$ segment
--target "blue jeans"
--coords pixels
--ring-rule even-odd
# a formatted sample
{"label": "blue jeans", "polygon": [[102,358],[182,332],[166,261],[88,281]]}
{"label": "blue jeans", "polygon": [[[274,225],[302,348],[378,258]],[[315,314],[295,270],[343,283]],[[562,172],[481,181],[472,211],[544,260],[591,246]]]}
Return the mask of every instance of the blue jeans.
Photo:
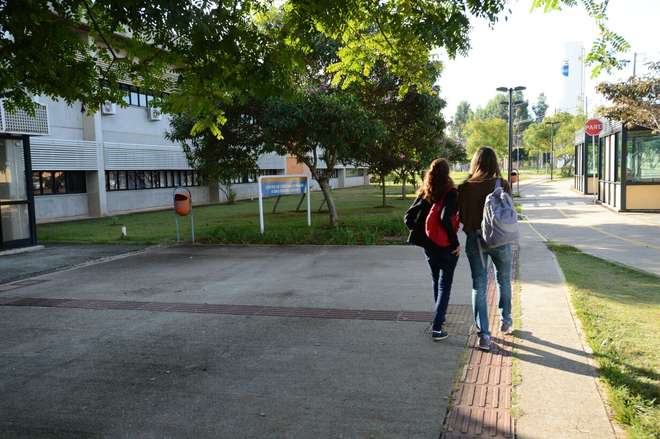
{"label": "blue jeans", "polygon": [[434,300],[435,305],[434,308],[433,330],[440,330],[445,321],[453,280],[454,273],[458,260],[458,256],[454,255],[447,249],[427,249],[425,252],[432,276]]}
{"label": "blue jeans", "polygon": [[512,323],[511,312],[511,282],[512,260],[512,248],[511,244],[489,249],[481,241],[482,257],[480,254],[478,242],[481,239],[477,233],[468,233],[467,236],[465,252],[468,258],[471,269],[472,279],[472,301],[475,323],[479,330],[479,335],[490,335],[488,317],[487,292],[488,273],[487,266],[489,256],[494,264],[499,295],[499,307],[501,311],[501,318],[503,323]]}

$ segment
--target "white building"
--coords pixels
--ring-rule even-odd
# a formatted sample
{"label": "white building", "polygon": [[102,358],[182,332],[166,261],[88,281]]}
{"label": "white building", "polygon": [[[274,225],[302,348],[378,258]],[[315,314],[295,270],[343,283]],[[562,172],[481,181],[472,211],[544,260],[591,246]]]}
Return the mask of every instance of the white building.
{"label": "white building", "polygon": [[562,92],[558,110],[575,114],[585,109],[585,70],[584,59],[585,53],[584,46],[579,42],[572,42],[564,44],[564,58],[561,65],[562,85]]}
{"label": "white building", "polygon": [[[181,145],[170,142],[164,137],[169,125],[169,115],[156,113],[148,106],[151,96],[139,88],[126,85],[125,101],[130,105],[125,108],[109,104],[92,115],[88,115],[80,104],[70,105],[43,98],[39,101],[47,106],[50,128],[48,136],[30,138],[33,189],[37,222],[80,217],[90,217],[112,215],[131,211],[169,207],[172,203],[173,188],[177,186],[189,187],[195,205],[223,201],[224,195],[216,185],[202,186],[196,170],[190,169]],[[295,174],[305,170],[294,159],[273,154],[261,156],[258,163],[261,174]],[[334,188],[368,184],[368,177],[363,169],[345,168],[340,166],[331,182]],[[233,186],[239,200],[258,196],[254,176],[245,176],[240,183]]]}

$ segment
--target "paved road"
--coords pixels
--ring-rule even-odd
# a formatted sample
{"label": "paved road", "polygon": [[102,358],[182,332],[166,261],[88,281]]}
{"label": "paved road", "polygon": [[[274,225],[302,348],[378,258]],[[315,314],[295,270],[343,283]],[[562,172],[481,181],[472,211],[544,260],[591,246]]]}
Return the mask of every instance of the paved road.
{"label": "paved road", "polygon": [[142,254],[74,270],[49,274],[29,284],[0,292],[0,438],[102,437],[107,438],[357,438],[437,438],[445,415],[453,378],[463,353],[470,324],[468,274],[465,259],[461,260],[452,296],[450,339],[436,344],[428,337],[425,313],[431,306],[427,268],[419,249],[401,246],[335,247],[185,247],[150,249]]}
{"label": "paved road", "polygon": [[582,196],[570,190],[570,179],[557,182],[550,182],[546,180],[533,180],[520,185],[522,197],[519,201],[523,207],[523,211],[536,231],[549,240],[574,246],[589,254],[660,275],[660,214],[644,213],[615,213],[600,205],[594,204],[592,196]]}

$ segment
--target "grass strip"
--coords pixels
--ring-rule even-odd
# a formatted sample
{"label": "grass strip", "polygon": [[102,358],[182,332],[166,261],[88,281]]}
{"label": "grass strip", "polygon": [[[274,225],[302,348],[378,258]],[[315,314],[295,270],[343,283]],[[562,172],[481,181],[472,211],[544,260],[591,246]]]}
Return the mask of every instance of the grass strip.
{"label": "grass strip", "polygon": [[660,438],[660,350],[657,345],[660,338],[660,278],[656,276],[611,263],[584,253],[571,246],[549,244],[550,249],[556,254],[567,281],[573,305],[581,322],[599,367],[600,377],[607,387],[610,405],[614,419],[623,425],[631,438]]}
{"label": "grass strip", "polygon": [[[379,244],[402,243],[407,234],[402,217],[412,201],[412,187],[408,187],[407,199],[401,199],[401,186],[387,186],[387,207],[382,208],[381,189],[374,185],[335,190],[334,195],[339,214],[339,223],[337,227],[328,227],[328,211],[319,211],[323,196],[318,192],[312,193],[312,227],[308,227],[306,221],[305,203],[295,212],[300,198],[296,196],[283,196],[277,208],[277,213],[272,213],[275,198],[264,199],[265,231],[263,237],[259,232],[259,213],[257,200],[240,201],[233,204],[221,204],[193,207],[197,241],[214,244]],[[175,217],[172,210],[161,210],[108,217],[38,225],[38,238],[40,242],[169,244],[175,241]],[[181,218],[182,239],[190,240],[190,218]],[[121,227],[126,226],[128,237],[121,237]]]}

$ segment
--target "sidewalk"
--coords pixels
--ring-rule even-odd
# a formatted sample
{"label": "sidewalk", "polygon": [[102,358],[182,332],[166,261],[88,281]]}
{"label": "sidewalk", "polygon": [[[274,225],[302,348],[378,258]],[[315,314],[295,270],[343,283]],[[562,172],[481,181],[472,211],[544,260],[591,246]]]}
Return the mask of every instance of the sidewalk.
{"label": "sidewalk", "polygon": [[515,352],[522,383],[516,387],[519,407],[522,413],[517,422],[517,438],[548,438],[593,438],[604,439],[617,437],[609,420],[596,381],[596,372],[582,343],[579,323],[572,314],[568,294],[560,269],[554,256],[528,224],[521,224],[520,277],[521,293],[521,329],[515,332]]}

